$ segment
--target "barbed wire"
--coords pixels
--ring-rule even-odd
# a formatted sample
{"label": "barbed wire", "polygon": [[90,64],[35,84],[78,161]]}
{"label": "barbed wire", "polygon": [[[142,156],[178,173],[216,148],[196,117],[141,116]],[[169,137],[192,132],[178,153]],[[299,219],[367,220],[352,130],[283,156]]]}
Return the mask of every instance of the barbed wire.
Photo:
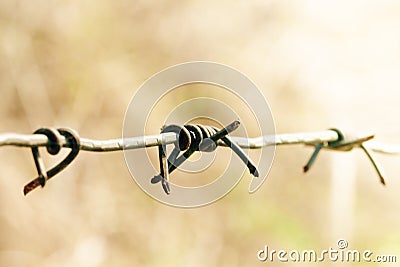
{"label": "barbed wire", "polygon": [[[325,131],[287,133],[283,134],[268,135],[252,138],[248,138],[232,136],[231,139],[238,145],[243,148],[255,149],[275,145],[289,145],[298,144],[313,145],[319,143],[337,141],[339,137],[337,132],[333,130],[323,130]],[[178,140],[176,133],[169,132],[156,135],[152,135],[136,137],[103,140],[99,140],[84,138],[80,138],[80,150],[95,152],[107,152],[134,149],[172,144]],[[0,146],[35,147],[35,146],[44,147],[48,145],[49,141],[46,135],[39,134],[0,133]],[[400,154],[400,145],[394,144],[386,144],[374,141],[369,141],[367,146],[371,148],[374,152],[388,154]],[[65,137],[61,136],[60,140],[62,147],[71,147],[70,143]],[[352,138],[355,140],[360,139],[362,135]],[[219,141],[218,145],[225,146],[227,145]]]}
{"label": "barbed wire", "polygon": [[[0,147],[7,146],[28,147],[32,148],[36,167],[37,167],[39,176],[24,187],[24,195],[39,186],[44,186],[46,181],[64,169],[76,156],[80,150],[95,152],[106,152],[136,149],[158,146],[159,148],[164,147],[169,144],[176,144],[181,143],[179,131],[171,132],[163,132],[157,135],[152,135],[104,140],[99,140],[84,138],[80,138],[78,134],[74,131],[69,129],[60,129],[56,130],[51,128],[44,128],[37,130],[34,134],[0,133]],[[248,157],[241,150],[241,148],[254,149],[259,149],[268,146],[302,144],[314,146],[315,150],[307,163],[304,167],[304,172],[308,171],[314,162],[321,148],[339,151],[349,151],[356,147],[361,148],[366,154],[373,165],[379,176],[381,184],[385,184],[384,173],[372,155],[371,151],[379,153],[390,154],[400,154],[400,145],[386,144],[370,140],[374,138],[374,134],[365,134],[357,135],[345,133],[337,129],[329,129],[329,130],[310,132],[303,132],[267,135],[251,138],[233,136],[214,139],[215,147],[220,146],[231,147],[253,171],[253,175],[258,174],[256,168]],[[72,148],[71,152],[60,164],[48,171],[44,170],[44,165],[41,159],[38,151],[38,147],[47,147],[47,151],[54,155],[58,153],[61,147]],[[160,168],[165,173],[154,177],[152,182],[163,181],[164,192],[169,193],[169,188],[167,178],[170,171],[161,165],[166,163],[165,156],[162,152],[160,155]],[[190,144],[186,144],[186,148],[181,150],[191,149],[193,154],[196,149],[200,151],[199,146],[200,140],[196,140],[198,148],[193,148]],[[234,125],[237,128],[240,123],[237,120],[227,127]],[[201,130],[211,129],[210,125]],[[227,130],[223,135],[229,134]],[[184,127],[177,126],[180,130]],[[218,133],[224,132],[225,128]],[[212,133],[209,137],[213,138]]]}

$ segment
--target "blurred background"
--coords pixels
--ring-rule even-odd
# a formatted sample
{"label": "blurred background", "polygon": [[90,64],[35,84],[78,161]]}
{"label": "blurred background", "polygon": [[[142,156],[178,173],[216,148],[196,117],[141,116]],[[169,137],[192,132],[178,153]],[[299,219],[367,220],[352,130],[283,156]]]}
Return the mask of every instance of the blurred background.
{"label": "blurred background", "polygon": [[[133,94],[147,78],[166,67],[187,61],[202,60],[218,62],[240,70],[253,80],[263,92],[269,102],[274,115],[277,133],[321,130],[336,127],[358,132],[373,131],[379,141],[400,142],[400,131],[398,121],[400,90],[400,1],[200,1],[129,1],[123,0],[77,1],[12,1],[0,0],[0,132],[30,133],[42,126],[66,126],[77,130],[82,137],[98,139],[120,138],[124,114]],[[263,266],[281,266],[280,262],[262,263],[257,260],[257,251],[263,248],[292,250],[336,248],[337,239],[347,239],[350,249],[368,249],[377,254],[396,255],[400,261],[400,200],[400,157],[375,155],[387,173],[387,187],[381,186],[374,170],[365,155],[359,150],[347,153],[322,151],[311,171],[303,175],[302,169],[312,152],[312,148],[301,146],[278,147],[270,175],[259,191],[249,196],[247,192],[249,178],[247,174],[232,192],[214,204],[196,209],[177,209],[160,204],[141,191],[129,174],[122,152],[102,153],[81,152],[77,160],[44,188],[24,198],[21,187],[37,175],[29,148],[4,147],[0,148],[0,266]],[[46,166],[56,163],[59,159],[46,158]],[[337,263],[346,266],[362,266],[354,263]],[[370,263],[369,266],[391,266],[387,264]],[[164,118],[162,112],[159,117],[160,125]],[[319,266],[332,265],[327,261]]]}

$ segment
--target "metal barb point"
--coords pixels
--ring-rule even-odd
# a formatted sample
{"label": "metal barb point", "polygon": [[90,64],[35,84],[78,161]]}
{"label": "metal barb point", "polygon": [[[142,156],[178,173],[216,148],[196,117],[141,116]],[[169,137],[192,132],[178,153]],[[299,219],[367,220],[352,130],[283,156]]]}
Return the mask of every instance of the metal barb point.
{"label": "metal barb point", "polygon": [[306,165],[303,167],[303,171],[304,173],[308,172],[309,168],[310,169],[319,153],[323,146],[323,145],[324,144],[321,143],[317,144],[314,151]]}
{"label": "metal barb point", "polygon": [[374,158],[372,155],[372,154],[369,149],[362,144],[360,146],[366,154],[369,159],[371,162],[377,173],[379,177],[380,182],[382,185],[386,185],[385,179],[383,174],[383,170],[378,163]]}

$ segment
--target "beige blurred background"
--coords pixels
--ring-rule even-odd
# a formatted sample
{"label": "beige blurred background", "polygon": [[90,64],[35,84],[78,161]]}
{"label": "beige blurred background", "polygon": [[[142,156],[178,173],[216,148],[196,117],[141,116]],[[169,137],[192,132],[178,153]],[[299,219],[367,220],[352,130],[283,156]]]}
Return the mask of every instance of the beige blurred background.
{"label": "beige blurred background", "polygon": [[[278,133],[321,130],[331,127],[341,127],[356,131],[372,130],[380,141],[400,142],[400,131],[398,122],[400,91],[400,1],[254,1],[250,2],[212,1],[77,1],[0,1],[0,132],[30,133],[41,126],[66,126],[76,129],[83,137],[103,139],[121,137],[124,113],[134,92],[151,75],[169,66],[188,61],[203,60],[219,62],[236,68],[248,75],[261,89],[270,103]],[[312,249],[321,250],[336,246],[338,238],[346,239],[351,249],[369,249],[378,254],[397,255],[400,262],[400,176],[399,157],[376,155],[387,174],[387,187],[382,187],[370,163],[361,151],[346,153],[323,151],[309,173],[303,174],[301,169],[312,152],[311,148],[300,146],[277,147],[275,161],[268,179],[259,191],[252,195],[246,193],[250,176],[244,176],[238,187],[217,203],[198,209],[177,209],[160,204],[143,193],[130,177],[122,152],[102,153],[81,152],[77,160],[44,188],[24,197],[21,192],[23,185],[36,175],[30,149],[7,147],[0,148],[0,266],[267,266],[282,266],[279,262],[259,263],[256,252],[267,244],[271,249]],[[371,263],[367,266],[391,266],[386,264]],[[46,159],[49,166],[57,160]],[[318,266],[330,266],[329,261]]]}

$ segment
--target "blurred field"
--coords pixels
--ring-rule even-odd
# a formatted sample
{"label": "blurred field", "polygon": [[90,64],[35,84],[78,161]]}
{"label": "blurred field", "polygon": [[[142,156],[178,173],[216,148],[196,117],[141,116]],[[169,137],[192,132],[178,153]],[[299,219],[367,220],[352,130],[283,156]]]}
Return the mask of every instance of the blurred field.
{"label": "blurred field", "polygon": [[[213,61],[229,65],[245,73],[259,86],[270,103],[278,133],[321,130],[335,126],[357,131],[372,130],[380,141],[400,142],[399,114],[400,84],[400,1],[255,1],[251,2],[211,1],[94,1],[0,1],[0,132],[30,133],[41,126],[66,126],[76,129],[83,137],[103,139],[120,137],[125,109],[136,89],[153,74],[169,66],[188,61],[199,60]],[[351,249],[367,249],[382,254],[397,255],[400,262],[400,200],[400,157],[376,155],[387,174],[388,184],[385,189],[378,182],[378,178],[364,154],[359,151],[351,153],[322,152],[310,172],[305,175],[300,171],[313,150],[303,146],[277,147],[275,161],[268,179],[259,191],[252,195],[246,193],[250,177],[246,174],[237,188],[217,203],[198,209],[176,209],[158,203],[142,192],[129,175],[122,152],[104,153],[81,152],[77,160],[43,189],[24,197],[21,192],[22,186],[36,175],[30,150],[10,147],[0,148],[0,266],[208,266],[281,266],[277,263],[259,263],[256,252],[267,244],[274,249],[324,249],[335,247],[338,238],[346,238]],[[53,159],[47,159],[47,167],[57,162]],[[367,266],[392,266],[371,263]],[[329,266],[328,261],[319,266]]]}

